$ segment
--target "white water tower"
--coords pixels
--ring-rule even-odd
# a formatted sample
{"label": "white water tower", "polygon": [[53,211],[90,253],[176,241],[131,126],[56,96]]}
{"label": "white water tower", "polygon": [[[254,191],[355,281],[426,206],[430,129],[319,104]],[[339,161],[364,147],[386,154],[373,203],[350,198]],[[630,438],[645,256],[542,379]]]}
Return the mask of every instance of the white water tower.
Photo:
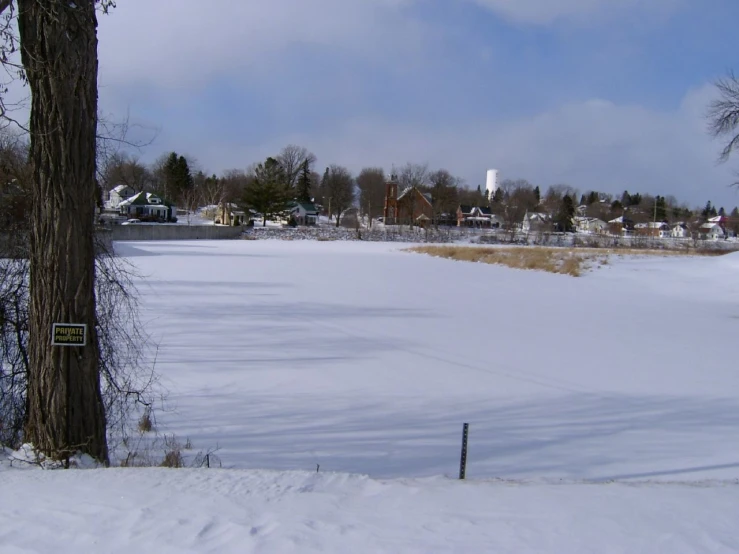
{"label": "white water tower", "polygon": [[498,169],[488,169],[487,172],[486,185],[485,189],[487,198],[491,200],[499,186],[498,177]]}

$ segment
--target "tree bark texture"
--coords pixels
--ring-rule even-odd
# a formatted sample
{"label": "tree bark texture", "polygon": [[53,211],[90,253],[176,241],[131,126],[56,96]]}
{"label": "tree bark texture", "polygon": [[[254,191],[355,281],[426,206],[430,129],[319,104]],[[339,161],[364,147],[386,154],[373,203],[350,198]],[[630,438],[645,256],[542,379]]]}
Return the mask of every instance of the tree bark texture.
{"label": "tree bark texture", "polygon": [[[95,268],[94,232],[97,105],[97,20],[94,0],[18,0],[18,18],[22,60],[30,88],[32,101],[30,125],[31,137],[30,157],[33,173],[30,257],[30,293],[28,405],[25,439],[47,456],[63,460],[80,450],[107,464],[106,422],[100,387],[99,349],[95,326],[96,303],[94,290]],[[87,324],[87,345],[83,347],[51,346],[51,329],[54,322]]]}

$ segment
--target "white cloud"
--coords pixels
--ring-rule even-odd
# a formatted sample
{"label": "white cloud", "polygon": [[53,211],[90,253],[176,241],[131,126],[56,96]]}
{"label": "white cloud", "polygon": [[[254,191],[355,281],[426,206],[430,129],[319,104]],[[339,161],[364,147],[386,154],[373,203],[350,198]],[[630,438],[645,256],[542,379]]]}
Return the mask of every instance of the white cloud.
{"label": "white cloud", "polygon": [[[393,164],[400,165],[406,162],[429,162],[432,167],[444,167],[465,178],[471,187],[483,183],[486,168],[498,168],[502,178],[525,178],[543,187],[558,183],[567,183],[583,191],[593,189],[614,193],[627,190],[674,196],[691,204],[702,204],[709,199],[728,208],[739,204],[739,194],[727,185],[733,181],[732,164],[720,165],[716,163],[719,147],[706,133],[705,108],[714,91],[708,85],[687,94],[678,109],[668,112],[656,112],[639,106],[619,105],[602,100],[571,104],[529,118],[498,124],[483,121],[460,123],[456,125],[405,124],[377,118],[354,119],[324,131],[319,135],[295,134],[277,138],[250,151],[250,162],[272,154],[288,143],[299,143],[315,152],[321,165],[339,162],[356,172],[365,166],[383,165],[388,172]],[[199,153],[199,160],[212,169],[245,166],[243,146],[236,144],[194,142],[181,144],[181,149]]]}
{"label": "white cloud", "polygon": [[537,24],[548,24],[558,21],[567,20],[583,23],[612,16],[638,12],[642,14],[656,14],[667,13],[683,4],[685,0],[509,0],[469,0],[504,17],[509,20],[522,23]]}
{"label": "white cloud", "polygon": [[285,62],[274,57],[290,47],[303,44],[326,46],[370,58],[384,56],[391,52],[400,55],[417,47],[423,32],[419,24],[404,16],[404,9],[417,0],[271,0],[267,2],[236,0],[218,0],[207,4],[197,0],[127,0],[120,3],[110,16],[100,16],[99,26],[101,82],[108,85],[156,82],[157,87],[171,88],[201,85],[222,74],[241,75],[244,80],[249,80],[253,72]]}

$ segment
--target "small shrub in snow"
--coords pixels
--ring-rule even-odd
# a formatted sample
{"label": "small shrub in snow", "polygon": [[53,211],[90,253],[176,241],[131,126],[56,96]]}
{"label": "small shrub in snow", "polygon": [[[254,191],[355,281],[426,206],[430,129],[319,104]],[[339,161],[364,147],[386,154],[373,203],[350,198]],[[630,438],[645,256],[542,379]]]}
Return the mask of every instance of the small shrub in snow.
{"label": "small shrub in snow", "polygon": [[152,419],[151,409],[147,407],[138,422],[138,428],[141,433],[148,433],[153,431],[154,427]]}

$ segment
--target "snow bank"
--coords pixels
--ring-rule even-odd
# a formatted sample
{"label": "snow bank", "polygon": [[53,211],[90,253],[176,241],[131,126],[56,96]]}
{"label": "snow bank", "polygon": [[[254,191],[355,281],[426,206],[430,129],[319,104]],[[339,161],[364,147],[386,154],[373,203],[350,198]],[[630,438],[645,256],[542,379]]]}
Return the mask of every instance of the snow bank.
{"label": "snow bank", "polygon": [[498,482],[462,482],[439,479],[381,481],[354,475],[228,470],[119,470],[0,472],[0,487],[6,501],[0,504],[0,545],[7,554],[39,552],[173,553],[371,553],[532,552],[603,553],[709,553],[736,552],[739,546],[735,523],[739,517],[738,486],[730,483],[601,485]]}

